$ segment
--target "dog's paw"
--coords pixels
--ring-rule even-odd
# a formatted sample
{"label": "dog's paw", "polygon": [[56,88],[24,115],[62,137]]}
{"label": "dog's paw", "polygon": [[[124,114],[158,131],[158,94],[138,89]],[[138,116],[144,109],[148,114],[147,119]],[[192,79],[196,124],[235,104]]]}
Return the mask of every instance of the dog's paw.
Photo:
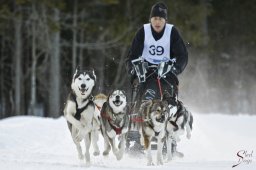
{"label": "dog's paw", "polygon": [[91,162],[90,161],[86,161],[86,162],[85,166],[88,167],[90,167],[91,166]]}
{"label": "dog's paw", "polygon": [[104,151],[103,154],[103,156],[108,156],[109,155],[109,151]]}
{"label": "dog's paw", "polygon": [[159,160],[157,160],[157,165],[163,165],[163,160],[161,159]]}
{"label": "dog's paw", "polygon": [[170,162],[171,161],[173,156],[172,155],[168,155],[166,161],[166,162]]}
{"label": "dog's paw", "polygon": [[78,158],[79,160],[83,160],[84,159],[84,155],[82,154],[78,154]]}
{"label": "dog's paw", "polygon": [[99,151],[95,151],[94,150],[93,155],[96,156],[100,155],[100,152]]}
{"label": "dog's paw", "polygon": [[119,150],[116,154],[116,156],[117,160],[121,160],[123,156],[123,152]]}
{"label": "dog's paw", "polygon": [[154,163],[152,161],[148,161],[147,164],[147,166],[154,166]]}
{"label": "dog's paw", "polygon": [[191,138],[191,134],[189,133],[187,133],[187,139],[190,139]]}
{"label": "dog's paw", "polygon": [[176,157],[183,158],[184,156],[184,154],[180,152],[177,151],[173,153],[173,156],[178,156]]}
{"label": "dog's paw", "polygon": [[167,159],[164,159],[164,163],[167,163],[171,161],[172,160]]}

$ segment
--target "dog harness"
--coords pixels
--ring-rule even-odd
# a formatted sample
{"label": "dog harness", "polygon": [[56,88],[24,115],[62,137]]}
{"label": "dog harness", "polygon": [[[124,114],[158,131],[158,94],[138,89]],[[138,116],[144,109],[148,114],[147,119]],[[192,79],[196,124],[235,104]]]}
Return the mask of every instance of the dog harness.
{"label": "dog harness", "polygon": [[[102,109],[101,116],[101,117],[106,119],[106,121],[107,119],[111,127],[115,131],[117,135],[121,134],[121,132],[125,124],[124,122],[122,127],[118,127],[115,123],[116,119],[117,121],[116,116],[115,118],[113,114],[112,114],[112,118],[111,115],[109,113],[113,113],[112,108],[111,110],[109,107],[108,108],[106,104],[104,104]],[[126,116],[124,114],[123,118],[124,116],[124,120],[122,121],[125,121]]]}
{"label": "dog harness", "polygon": [[158,136],[160,132],[156,132],[154,129],[154,126],[152,120],[150,120],[150,122],[145,123],[155,132],[155,136]]}
{"label": "dog harness", "polygon": [[75,116],[74,114],[75,119],[80,120],[81,118],[81,114],[88,106],[89,105],[94,105],[93,98],[93,96],[90,96],[89,98],[82,100],[84,101],[89,100],[87,104],[83,107],[82,108],[78,108],[78,103],[77,103],[75,95],[70,96],[72,97],[76,104],[76,111]]}

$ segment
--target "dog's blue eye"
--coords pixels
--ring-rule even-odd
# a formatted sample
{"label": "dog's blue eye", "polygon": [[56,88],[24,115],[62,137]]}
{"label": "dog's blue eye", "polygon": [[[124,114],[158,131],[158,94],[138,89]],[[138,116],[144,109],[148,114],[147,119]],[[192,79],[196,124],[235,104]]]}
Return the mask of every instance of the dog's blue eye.
{"label": "dog's blue eye", "polygon": [[88,81],[91,79],[89,78],[85,79]]}
{"label": "dog's blue eye", "polygon": [[83,80],[80,78],[78,78],[78,80]]}

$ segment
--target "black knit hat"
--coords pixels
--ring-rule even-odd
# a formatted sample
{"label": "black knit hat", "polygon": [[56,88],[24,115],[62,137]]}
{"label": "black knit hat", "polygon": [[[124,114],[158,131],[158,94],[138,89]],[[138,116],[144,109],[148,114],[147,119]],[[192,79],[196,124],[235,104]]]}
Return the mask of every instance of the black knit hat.
{"label": "black knit hat", "polygon": [[165,19],[166,21],[167,19],[167,9],[168,9],[166,5],[162,2],[157,2],[159,3],[154,4],[152,7],[150,15],[150,18],[155,17],[161,17]]}

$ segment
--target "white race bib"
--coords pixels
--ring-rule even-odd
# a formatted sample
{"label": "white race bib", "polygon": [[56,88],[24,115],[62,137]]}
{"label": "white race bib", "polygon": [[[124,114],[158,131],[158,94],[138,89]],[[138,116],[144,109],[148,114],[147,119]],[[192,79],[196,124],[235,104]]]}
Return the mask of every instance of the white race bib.
{"label": "white race bib", "polygon": [[162,62],[169,61],[170,57],[170,41],[171,33],[173,25],[169,24],[166,24],[165,29],[163,35],[160,39],[156,41],[152,35],[151,26],[150,24],[144,24],[144,30],[145,34],[144,43],[144,47],[142,55],[142,59],[143,58],[147,61],[152,64],[158,64]]}

